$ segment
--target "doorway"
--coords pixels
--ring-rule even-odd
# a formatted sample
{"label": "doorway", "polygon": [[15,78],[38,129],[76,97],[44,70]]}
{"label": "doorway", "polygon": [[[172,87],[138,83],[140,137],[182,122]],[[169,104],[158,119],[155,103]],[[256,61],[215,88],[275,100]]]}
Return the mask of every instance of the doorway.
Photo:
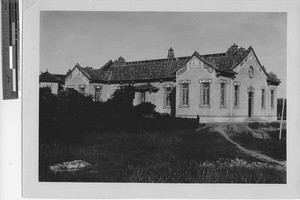
{"label": "doorway", "polygon": [[253,92],[249,92],[248,95],[248,117],[252,117],[253,115]]}

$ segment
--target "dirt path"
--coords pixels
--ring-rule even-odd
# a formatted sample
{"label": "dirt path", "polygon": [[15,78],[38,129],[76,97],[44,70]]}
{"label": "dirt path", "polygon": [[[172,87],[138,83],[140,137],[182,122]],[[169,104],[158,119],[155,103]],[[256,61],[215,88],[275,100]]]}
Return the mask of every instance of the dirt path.
{"label": "dirt path", "polygon": [[243,147],[239,144],[235,142],[227,135],[225,131],[226,131],[226,126],[229,124],[222,124],[222,125],[215,127],[211,128],[214,130],[222,134],[224,137],[226,139],[233,144],[242,151],[247,154],[253,157],[258,158],[265,161],[275,163],[282,166],[286,167],[286,162],[284,161],[279,161],[270,157],[259,153],[245,148]]}

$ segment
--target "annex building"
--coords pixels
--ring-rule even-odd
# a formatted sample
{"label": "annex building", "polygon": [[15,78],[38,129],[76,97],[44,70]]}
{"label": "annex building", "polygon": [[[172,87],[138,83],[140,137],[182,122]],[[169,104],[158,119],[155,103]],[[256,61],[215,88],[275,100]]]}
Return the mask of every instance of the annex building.
{"label": "annex building", "polygon": [[57,80],[57,85],[61,84],[65,88],[72,88],[82,93],[93,95],[95,101],[106,101],[111,97],[115,90],[120,88],[122,85],[131,84],[135,90],[134,105],[144,102],[150,102],[156,105],[156,111],[163,113],[172,113],[177,117],[196,118],[199,114],[201,123],[209,122],[232,121],[243,121],[248,118],[259,118],[269,120],[276,120],[277,86],[281,83],[274,73],[268,73],[265,68],[259,61],[254,49],[250,46],[247,50],[234,44],[225,53],[210,54],[202,55],[195,51],[192,55],[181,57],[175,57],[173,48],[169,49],[167,57],[162,59],[145,60],[137,61],[127,61],[121,57],[114,61],[110,60],[105,65],[98,69],[87,67],[82,67],[77,63],[62,79],[55,75],[49,77],[49,72],[42,73],[40,76],[40,87],[47,85],[44,81],[45,77],[53,81]]}

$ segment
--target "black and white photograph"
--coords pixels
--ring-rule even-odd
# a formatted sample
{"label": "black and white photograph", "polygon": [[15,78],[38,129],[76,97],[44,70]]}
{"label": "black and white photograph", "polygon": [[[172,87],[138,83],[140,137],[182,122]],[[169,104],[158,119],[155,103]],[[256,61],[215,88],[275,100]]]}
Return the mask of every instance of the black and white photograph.
{"label": "black and white photograph", "polygon": [[0,104],[0,199],[107,199],[265,199],[300,198],[299,155],[299,116],[300,28],[300,2],[280,0],[273,1],[189,0],[146,0],[1,0],[1,42]]}
{"label": "black and white photograph", "polygon": [[38,177],[38,182],[88,182],[111,183],[186,183],[287,184],[287,92],[287,12],[175,12],[99,11],[40,11],[39,92]]}

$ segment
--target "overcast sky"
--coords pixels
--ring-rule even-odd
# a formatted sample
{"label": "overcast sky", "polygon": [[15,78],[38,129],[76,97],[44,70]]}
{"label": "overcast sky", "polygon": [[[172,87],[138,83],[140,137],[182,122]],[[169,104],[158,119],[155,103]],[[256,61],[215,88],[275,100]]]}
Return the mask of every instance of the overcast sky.
{"label": "overcast sky", "polygon": [[266,66],[267,72],[274,71],[283,82],[278,89],[278,97],[286,97],[286,13],[236,13],[174,12],[101,12],[41,11],[40,64],[42,73],[47,69],[52,73],[63,73],[72,68],[78,63],[83,67],[88,66],[99,68],[104,65],[107,61],[116,59],[120,56],[124,57],[126,61],[166,58],[168,48],[173,47],[176,56],[189,56],[195,51],[203,54],[224,52],[234,43],[245,48],[253,47],[262,65]]}

